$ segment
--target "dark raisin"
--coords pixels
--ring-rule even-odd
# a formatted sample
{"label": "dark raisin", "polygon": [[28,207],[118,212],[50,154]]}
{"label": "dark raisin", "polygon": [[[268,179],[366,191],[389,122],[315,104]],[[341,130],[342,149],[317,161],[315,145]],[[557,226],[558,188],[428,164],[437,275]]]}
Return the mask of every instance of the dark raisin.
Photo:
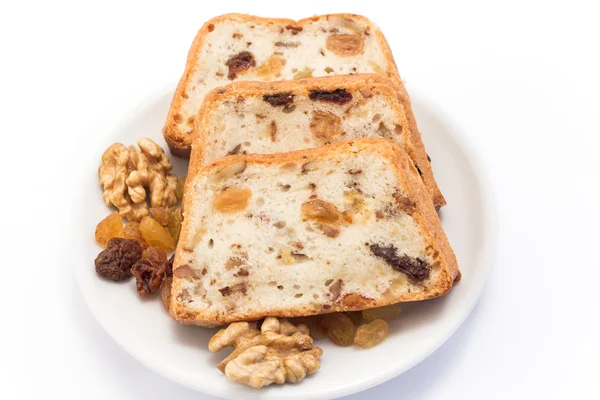
{"label": "dark raisin", "polygon": [[96,272],[101,276],[112,281],[123,281],[131,276],[131,266],[138,261],[142,254],[141,246],[137,240],[133,240],[120,238],[111,238],[107,244],[107,248],[98,255],[95,261]]}
{"label": "dark raisin", "polygon": [[141,259],[134,264],[131,268],[131,274],[136,277],[136,285],[138,293],[142,297],[155,293],[160,287],[163,280],[168,274],[169,267],[171,264],[167,257],[165,252],[155,247],[149,247],[143,254]]}
{"label": "dark raisin", "polygon": [[322,101],[329,102],[337,104],[343,104],[347,103],[352,100],[352,94],[345,89],[336,89],[331,91],[310,90],[309,98],[314,101]]}
{"label": "dark raisin", "polygon": [[427,153],[427,159],[430,163],[431,162],[431,158]]}
{"label": "dark raisin", "polygon": [[291,93],[275,93],[277,94],[264,95],[263,98],[264,101],[269,103],[272,107],[283,106],[287,106],[293,103],[295,95]]}
{"label": "dark raisin", "polygon": [[226,64],[226,66],[229,68],[228,77],[231,81],[236,78],[238,73],[242,71],[246,70],[257,65],[252,54],[246,51],[243,51],[239,53],[230,57]]}
{"label": "dark raisin", "polygon": [[137,290],[140,296],[144,297],[157,291],[160,287],[166,273],[167,268],[167,264],[161,264],[157,266],[153,265],[150,261],[142,259],[134,264],[131,270],[132,274],[136,277]]}
{"label": "dark raisin", "polygon": [[372,244],[370,248],[374,255],[384,259],[393,268],[398,271],[406,274],[410,278],[417,281],[421,281],[427,278],[430,272],[430,267],[425,261],[419,258],[413,258],[406,255],[397,256],[397,250],[393,245],[387,246],[381,246],[377,244]]}
{"label": "dark raisin", "polygon": [[420,176],[422,176],[422,172],[418,165],[415,164],[415,166]]}

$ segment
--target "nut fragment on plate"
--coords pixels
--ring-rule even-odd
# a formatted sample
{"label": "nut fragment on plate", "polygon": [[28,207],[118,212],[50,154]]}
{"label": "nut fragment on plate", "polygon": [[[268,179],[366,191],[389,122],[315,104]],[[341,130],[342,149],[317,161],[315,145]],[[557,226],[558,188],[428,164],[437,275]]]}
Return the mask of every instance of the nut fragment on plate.
{"label": "nut fragment on plate", "polygon": [[257,388],[269,385],[273,383],[298,382],[304,379],[306,375],[316,372],[320,367],[319,359],[322,354],[322,349],[313,345],[307,326],[301,325],[296,326],[286,320],[274,317],[267,317],[263,322],[259,331],[255,323],[243,322],[232,323],[226,329],[222,329],[213,336],[209,343],[209,350],[215,352],[227,347],[235,347],[234,351],[217,366],[231,380]]}
{"label": "nut fragment on plate", "polygon": [[98,171],[100,180],[104,190],[103,197],[107,205],[113,205],[119,209],[119,213],[130,221],[139,221],[149,214],[146,202],[146,187],[149,193],[151,207],[170,207],[176,204],[177,177],[169,173],[172,167],[163,150],[159,145],[147,138],[140,138],[137,142],[139,149],[134,146],[126,147],[119,143],[115,143],[106,150],[102,157],[102,163]]}

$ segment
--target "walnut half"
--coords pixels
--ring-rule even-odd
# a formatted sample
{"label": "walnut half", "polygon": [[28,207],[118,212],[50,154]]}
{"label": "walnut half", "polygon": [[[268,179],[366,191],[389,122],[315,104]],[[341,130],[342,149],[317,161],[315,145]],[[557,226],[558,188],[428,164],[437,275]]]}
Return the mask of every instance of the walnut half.
{"label": "walnut half", "polygon": [[104,152],[99,170],[99,177],[104,190],[103,196],[107,205],[113,205],[119,209],[119,213],[130,221],[140,221],[149,214],[146,199],[148,194],[151,207],[162,207],[166,208],[176,204],[177,200],[175,193],[177,186],[177,176],[170,174],[172,167],[163,150],[159,145],[147,138],[140,138],[138,142],[139,150],[134,146],[126,147],[119,143],[115,143]]}
{"label": "walnut half", "polygon": [[243,322],[232,323],[226,329],[222,329],[213,336],[209,343],[209,350],[215,352],[227,347],[235,347],[234,351],[217,366],[231,380],[257,388],[275,383],[282,384],[286,382],[298,382],[304,379],[306,375],[316,372],[320,367],[319,359],[322,354],[322,349],[313,345],[312,340],[308,333],[308,328],[304,325],[295,326],[287,320],[274,317],[266,317],[259,331],[255,323]]}

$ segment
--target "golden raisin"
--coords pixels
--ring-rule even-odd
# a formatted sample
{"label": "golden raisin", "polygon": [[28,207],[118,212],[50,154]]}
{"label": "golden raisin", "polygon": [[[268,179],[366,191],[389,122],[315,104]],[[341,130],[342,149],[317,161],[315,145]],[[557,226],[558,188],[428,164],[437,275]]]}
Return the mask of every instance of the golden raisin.
{"label": "golden raisin", "polygon": [[315,137],[324,139],[329,140],[341,133],[341,118],[327,111],[313,111],[311,120],[310,125],[310,129]]}
{"label": "golden raisin", "polygon": [[161,226],[166,226],[168,222],[169,218],[169,211],[167,208],[159,207],[153,207],[149,209],[150,214],[154,220],[158,222]]}
{"label": "golden raisin", "polygon": [[382,342],[388,335],[388,325],[383,319],[377,319],[365,325],[363,325],[357,329],[354,339],[354,343],[360,347],[365,348],[370,348]]}
{"label": "golden raisin", "polygon": [[183,197],[184,189],[185,184],[186,176],[177,179],[177,185],[175,190],[175,194],[178,201],[181,201]]}
{"label": "golden raisin", "polygon": [[142,249],[146,249],[147,245],[141,234],[139,227],[140,224],[137,222],[128,222],[124,228],[124,238],[133,240],[137,240],[142,248]]}
{"label": "golden raisin", "polygon": [[336,344],[342,346],[350,346],[354,341],[355,327],[351,319],[347,316],[341,313],[335,313],[331,314],[323,315],[323,325],[328,337]]}
{"label": "golden raisin", "polygon": [[362,211],[365,207],[365,200],[361,192],[355,190],[352,190],[344,192],[344,200],[349,203],[348,208],[353,212],[357,213]]}
{"label": "golden raisin", "polygon": [[303,79],[312,77],[312,72],[313,74],[314,69],[308,67],[304,67],[304,69],[300,70],[295,73],[293,78],[294,80],[299,79]]}
{"label": "golden raisin", "polygon": [[175,247],[175,242],[172,236],[156,221],[150,217],[144,217],[141,222],[139,228],[143,238],[148,245],[157,247],[164,251],[172,251]]}
{"label": "golden raisin", "polygon": [[98,243],[105,247],[111,238],[124,238],[124,231],[123,227],[122,218],[119,213],[115,211],[107,217],[100,222],[97,226],[95,232],[95,238]]}
{"label": "golden raisin", "polygon": [[233,214],[244,210],[247,206],[251,197],[252,193],[250,189],[243,188],[229,187],[216,194],[213,200],[213,210],[226,214]]}
{"label": "golden raisin", "polygon": [[323,320],[322,316],[318,315],[313,315],[315,316],[301,317],[295,318],[291,321],[295,324],[293,325],[303,324],[307,326],[310,332],[310,335],[313,340],[318,340],[327,337],[324,326],[322,322]]}
{"label": "golden raisin", "polygon": [[180,234],[182,223],[183,218],[182,216],[181,209],[177,207],[170,208],[168,222],[166,228],[176,242],[178,241]]}
{"label": "golden raisin", "polygon": [[378,319],[391,320],[397,317],[401,312],[401,308],[400,303],[397,303],[386,306],[364,310],[362,312],[363,318],[369,321]]}
{"label": "golden raisin", "polygon": [[364,48],[364,42],[362,36],[358,34],[351,35],[347,34],[343,34],[341,35],[333,35],[328,37],[326,44],[326,48],[335,54],[339,56],[354,56],[362,53]]}
{"label": "golden raisin", "polygon": [[260,78],[264,79],[278,77],[281,75],[281,70],[285,63],[285,59],[281,58],[276,55],[272,55],[268,60],[257,68],[257,74]]}
{"label": "golden raisin", "polygon": [[355,326],[359,326],[361,325],[363,321],[363,317],[361,312],[359,311],[352,311],[350,312],[345,312],[344,314],[350,318]]}
{"label": "golden raisin", "polygon": [[322,200],[316,199],[301,204],[301,216],[303,220],[308,220],[325,224],[332,225],[338,224],[342,220],[343,214],[338,210],[334,204]]}

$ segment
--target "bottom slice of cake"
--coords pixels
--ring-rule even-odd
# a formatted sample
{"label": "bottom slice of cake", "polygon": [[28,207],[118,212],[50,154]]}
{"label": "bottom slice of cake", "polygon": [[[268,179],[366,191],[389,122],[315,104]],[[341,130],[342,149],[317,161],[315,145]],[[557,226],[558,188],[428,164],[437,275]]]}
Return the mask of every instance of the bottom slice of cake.
{"label": "bottom slice of cake", "polygon": [[228,156],[204,166],[192,155],[184,199],[184,222],[174,262],[170,312],[174,318],[184,323],[209,326],[244,320],[255,320],[268,316],[293,317],[338,311],[359,310],[405,301],[423,300],[442,295],[450,290],[459,272],[456,260],[425,187],[408,155],[388,139],[359,139],[313,149],[281,154]]}

